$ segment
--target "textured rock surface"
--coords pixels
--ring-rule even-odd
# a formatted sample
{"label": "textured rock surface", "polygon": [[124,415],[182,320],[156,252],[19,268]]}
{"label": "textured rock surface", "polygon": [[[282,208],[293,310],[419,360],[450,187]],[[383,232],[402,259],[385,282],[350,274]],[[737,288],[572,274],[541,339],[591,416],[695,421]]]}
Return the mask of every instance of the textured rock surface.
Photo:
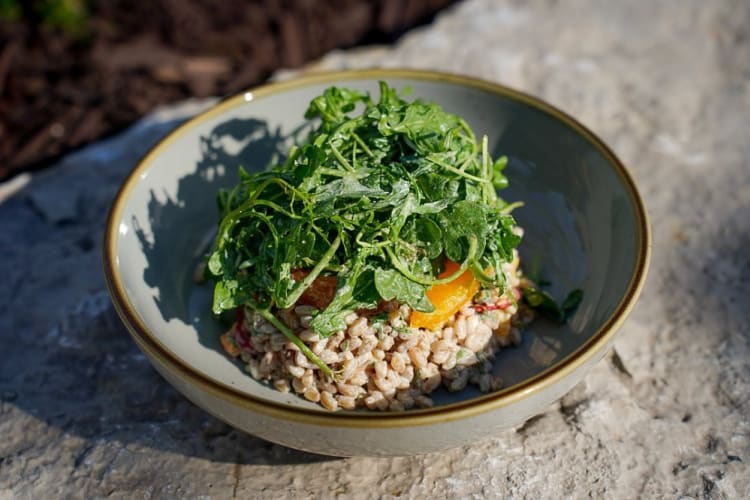
{"label": "textured rock surface", "polygon": [[105,497],[379,497],[632,497],[746,498],[750,492],[750,243],[750,16],[748,2],[661,1],[645,2],[546,1],[529,8],[524,1],[466,1],[392,48],[330,54],[311,70],[384,65],[440,69],[470,74],[505,83],[540,96],[581,119],[613,146],[637,179],[650,212],[654,235],[652,267],[644,293],[607,359],[557,405],[518,428],[472,446],[435,455],[392,459],[330,459],[289,450],[232,430],[186,401],[157,375],[126,334],[109,305],[98,264],[104,213],[117,187],[147,146],[204,103],[189,103],[150,117],[123,135],[72,155],[52,171],[0,187],[0,273],[4,282],[0,294],[0,498]]}

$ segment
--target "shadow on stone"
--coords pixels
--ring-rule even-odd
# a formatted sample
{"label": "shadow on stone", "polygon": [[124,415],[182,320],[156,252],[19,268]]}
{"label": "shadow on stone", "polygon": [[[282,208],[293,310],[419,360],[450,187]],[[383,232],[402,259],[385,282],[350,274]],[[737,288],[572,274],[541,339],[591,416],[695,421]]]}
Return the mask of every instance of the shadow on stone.
{"label": "shadow on stone", "polygon": [[[232,119],[217,126],[206,136],[201,137],[201,158],[197,163],[195,172],[180,179],[175,200],[152,191],[148,207],[149,220],[146,228],[136,220],[132,221],[149,266],[144,271],[144,281],[156,291],[153,299],[165,322],[177,320],[187,325],[194,325],[200,344],[221,352],[217,332],[219,322],[210,313],[211,284],[197,285],[193,279],[193,271],[210,246],[219,218],[217,207],[195,213],[191,200],[204,198],[236,184],[239,166],[250,172],[265,168],[271,163],[284,161],[285,151],[302,130],[296,130],[287,137],[278,130],[270,130],[266,122],[253,119]],[[237,430],[211,417],[187,401],[157,377],[145,386],[145,390],[131,395],[124,408],[129,421],[163,419],[166,426],[174,425],[179,449],[174,451],[202,456],[214,460],[237,461],[247,463],[303,463],[331,459],[293,450],[264,441]],[[192,227],[211,228],[203,235],[183,227],[188,219]],[[175,410],[180,415],[179,424],[173,420]],[[134,350],[132,357],[146,359]]]}
{"label": "shadow on stone", "polygon": [[[151,448],[217,462],[266,465],[315,463],[332,458],[287,449],[229,427],[187,400],[160,377],[129,336],[115,312],[101,280],[99,241],[89,252],[72,253],[66,247],[47,250],[39,247],[52,237],[57,243],[74,242],[92,234],[101,234],[108,204],[131,163],[120,161],[112,164],[111,182],[99,187],[85,213],[70,224],[58,227],[45,220],[22,200],[40,182],[37,178],[2,205],[2,217],[13,221],[14,227],[5,226],[24,239],[16,242],[29,256],[16,266],[21,270],[33,268],[45,269],[44,277],[65,279],[50,290],[70,290],[57,298],[42,287],[49,282],[24,275],[24,282],[16,280],[9,262],[3,269],[14,294],[32,298],[6,309],[0,335],[4,348],[0,350],[0,422],[7,417],[19,432],[33,432],[35,419],[62,433],[86,439],[86,445],[74,462],[76,467],[87,462],[87,453],[106,442],[133,450]],[[233,173],[250,151],[270,160],[282,138],[269,132],[263,122],[234,120],[223,124],[204,140],[204,154],[196,175],[181,179],[178,199],[160,203],[154,198],[149,209],[154,220],[167,221],[178,215],[183,203],[201,190],[216,190],[230,175],[214,175],[221,164],[226,173]],[[127,141],[128,158],[137,158],[161,136],[179,124],[182,120],[157,124],[141,131],[144,141]],[[97,183],[99,173],[90,165],[82,164],[53,182],[76,182],[87,188]],[[169,256],[170,241],[154,240],[144,232],[141,240],[148,251]],[[144,277],[153,287],[166,286],[160,269],[147,269]],[[158,302],[165,317],[189,320],[181,309]],[[228,154],[218,143],[226,137],[243,145],[235,154]],[[57,431],[28,439],[51,439]],[[85,279],[71,278],[73,273],[85,273]],[[255,141],[244,139],[254,133]],[[66,269],[57,269],[63,261]]]}
{"label": "shadow on stone", "polygon": [[3,391],[0,395],[3,399],[64,432],[80,436],[92,443],[99,441],[117,442],[132,449],[147,447],[219,462],[264,465],[313,463],[333,458],[301,452],[268,442],[233,428],[215,418],[190,402],[163,380],[133,342],[117,316],[105,292],[87,298],[79,308],[62,319],[49,335],[38,343],[39,352],[47,354],[33,360],[44,364],[44,371],[29,370],[25,376],[26,383],[39,386],[35,392]]}

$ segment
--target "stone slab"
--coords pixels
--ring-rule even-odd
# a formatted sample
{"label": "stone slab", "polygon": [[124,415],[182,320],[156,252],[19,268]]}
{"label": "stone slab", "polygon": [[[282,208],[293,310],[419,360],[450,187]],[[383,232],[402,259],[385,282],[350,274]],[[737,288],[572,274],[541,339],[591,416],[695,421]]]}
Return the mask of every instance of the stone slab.
{"label": "stone slab", "polygon": [[609,357],[558,404],[518,428],[470,446],[438,454],[394,459],[331,459],[285,449],[231,429],[182,398],[156,374],[125,332],[108,301],[99,266],[104,216],[118,185],[148,147],[183,119],[211,102],[190,102],[157,112],[121,135],[74,153],[50,170],[2,186],[0,204],[0,346],[0,499],[9,498],[563,498],[748,498],[750,486],[750,202],[750,2],[682,0],[611,2],[587,0],[524,2],[509,0],[468,0],[441,14],[433,24],[408,34],[397,45],[330,53],[307,71],[375,66],[427,68],[463,73],[504,83],[537,95],[572,114],[603,137],[631,169],[649,208],[654,237],[652,266],[645,290]]}

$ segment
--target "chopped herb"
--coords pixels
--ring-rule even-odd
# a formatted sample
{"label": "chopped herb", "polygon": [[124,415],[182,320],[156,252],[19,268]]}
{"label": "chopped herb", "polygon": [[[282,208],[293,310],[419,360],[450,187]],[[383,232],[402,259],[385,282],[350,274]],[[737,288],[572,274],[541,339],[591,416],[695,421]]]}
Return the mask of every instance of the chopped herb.
{"label": "chopped herb", "polygon": [[562,311],[567,319],[577,308],[581,302],[583,298],[583,291],[579,289],[574,289],[567,295],[561,306]]}
{"label": "chopped herb", "polygon": [[562,304],[558,305],[554,298],[548,293],[540,289],[532,283],[528,282],[521,285],[522,295],[527,304],[548,318],[562,324],[573,314],[582,300],[583,296],[583,292],[579,289],[575,289],[568,294]]}
{"label": "chopped herb", "polygon": [[409,334],[413,333],[411,329],[412,328],[410,328],[406,326],[392,326],[393,330],[401,334]]}
{"label": "chopped herb", "polygon": [[463,348],[461,348],[457,351],[456,356],[456,360],[458,361],[462,359],[466,354],[468,352]]}

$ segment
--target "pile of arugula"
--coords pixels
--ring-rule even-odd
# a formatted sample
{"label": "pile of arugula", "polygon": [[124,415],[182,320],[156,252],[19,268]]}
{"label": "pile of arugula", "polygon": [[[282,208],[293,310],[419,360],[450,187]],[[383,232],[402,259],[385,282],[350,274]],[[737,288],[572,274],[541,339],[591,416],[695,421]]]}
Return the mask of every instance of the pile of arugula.
{"label": "pile of arugula", "polygon": [[[508,185],[502,172],[508,160],[504,157],[493,162],[488,152],[486,136],[479,143],[465,121],[437,105],[419,100],[407,102],[385,83],[380,83],[380,101],[374,102],[368,94],[333,86],[311,101],[304,118],[320,121],[304,144],[293,148],[284,162],[264,171],[250,174],[241,169],[239,185],[218,197],[222,216],[215,247],[208,260],[208,272],[215,281],[213,310],[216,314],[244,306],[255,310],[278,328],[329,375],[331,371],[272,312],[291,307],[318,276],[336,275],[337,289],[331,304],[314,316],[311,327],[323,338],[345,327],[344,318],[354,310],[374,308],[382,300],[395,300],[419,311],[430,312],[434,309],[424,292],[432,285],[449,282],[469,268],[484,287],[506,288],[504,272],[493,272],[512,259],[512,251],[521,240],[513,231],[515,221],[509,212],[515,207],[498,197],[496,190]],[[446,258],[461,265],[453,275],[439,279]],[[309,273],[299,282],[292,278],[292,270],[304,269]]]}

